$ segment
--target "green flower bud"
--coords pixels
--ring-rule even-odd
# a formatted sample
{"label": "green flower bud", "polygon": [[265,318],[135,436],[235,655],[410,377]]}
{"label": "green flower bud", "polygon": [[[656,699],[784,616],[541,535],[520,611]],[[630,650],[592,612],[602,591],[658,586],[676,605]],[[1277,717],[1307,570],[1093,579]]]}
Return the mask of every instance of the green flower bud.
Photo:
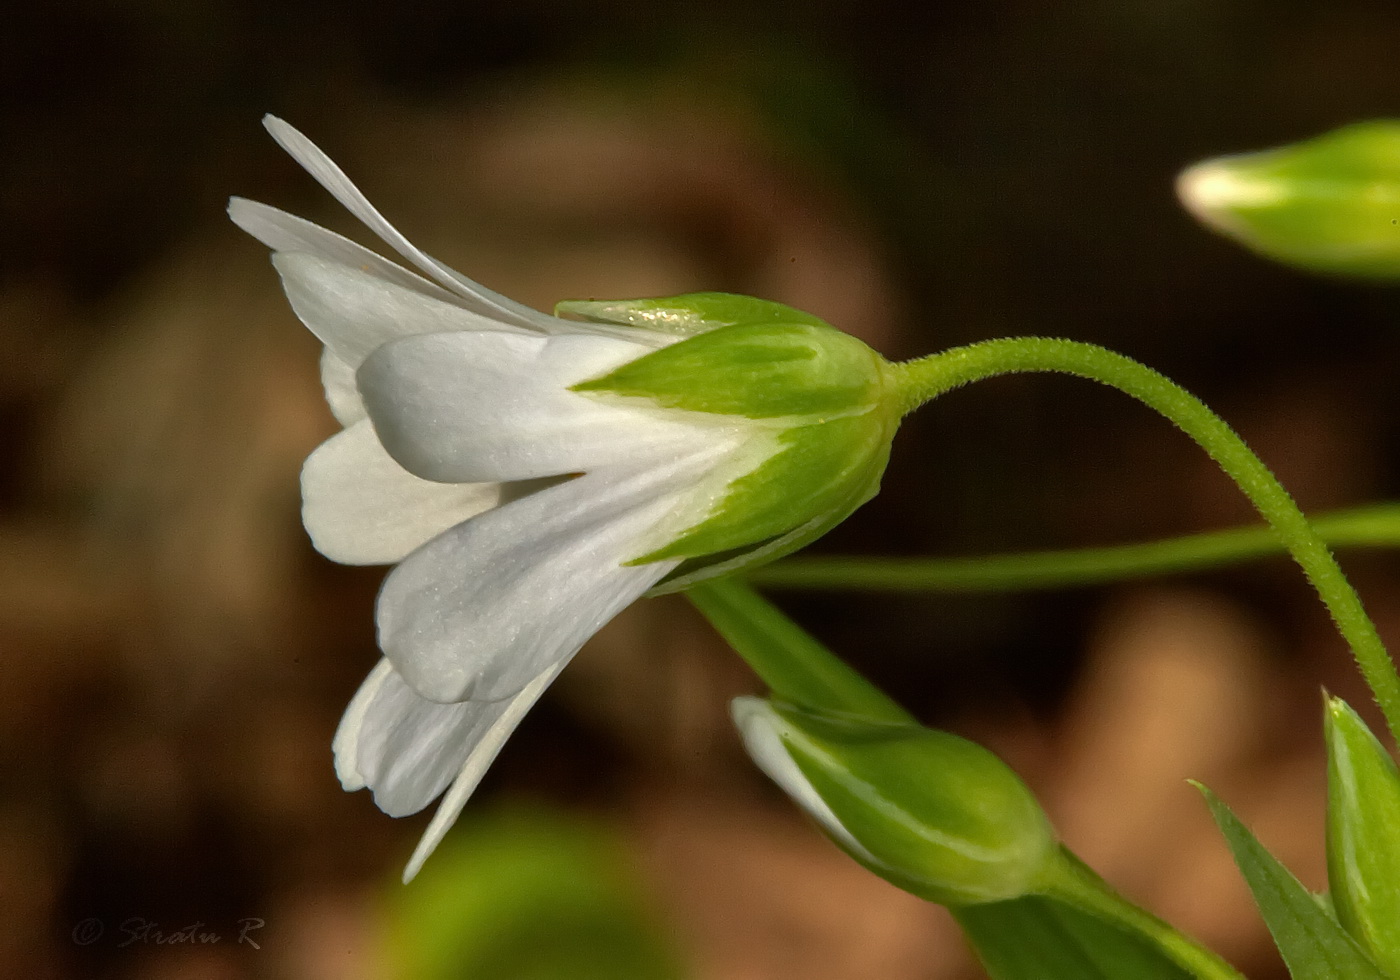
{"label": "green flower bud", "polygon": [[1351,707],[1333,697],[1326,704],[1325,727],[1328,755],[1327,853],[1331,894],[1338,920],[1361,943],[1388,974],[1400,976],[1400,774],[1394,761]]}
{"label": "green flower bud", "polygon": [[755,763],[809,813],[840,847],[870,870],[919,897],[952,906],[1001,901],[1033,893],[1056,872],[1059,850],[1046,816],[1025,784],[991,752],[956,736],[918,726],[819,713],[751,697],[735,699],[731,712]]}
{"label": "green flower bud", "polygon": [[613,323],[664,328],[687,336],[598,377],[572,386],[571,390],[623,405],[638,406],[706,429],[733,441],[734,450],[715,474],[716,485],[682,527],[668,528],[633,565],[673,559],[682,562],[655,591],[675,591],[702,579],[786,554],[824,534],[877,492],[902,411],[889,364],[865,344],[809,315],[778,304],[725,294],[702,293],[662,300],[563,304],[567,312]]}
{"label": "green flower bud", "polygon": [[1208,160],[1186,170],[1178,179],[1178,193],[1185,206],[1204,223],[1262,255],[1315,272],[1381,279],[1400,278],[1400,121],[1384,120],[1349,125],[1312,140],[1273,150]]}

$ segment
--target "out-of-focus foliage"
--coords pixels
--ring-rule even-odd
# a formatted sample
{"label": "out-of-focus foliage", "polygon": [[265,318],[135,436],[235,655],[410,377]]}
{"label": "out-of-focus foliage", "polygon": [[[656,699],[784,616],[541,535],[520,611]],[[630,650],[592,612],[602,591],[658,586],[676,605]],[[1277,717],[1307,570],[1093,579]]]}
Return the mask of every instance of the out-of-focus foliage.
{"label": "out-of-focus foliage", "polygon": [[403,887],[396,880],[385,888],[386,945],[383,978],[395,980],[678,980],[686,975],[633,875],[620,842],[598,825],[547,811],[515,808],[474,815],[460,823],[413,883]]}

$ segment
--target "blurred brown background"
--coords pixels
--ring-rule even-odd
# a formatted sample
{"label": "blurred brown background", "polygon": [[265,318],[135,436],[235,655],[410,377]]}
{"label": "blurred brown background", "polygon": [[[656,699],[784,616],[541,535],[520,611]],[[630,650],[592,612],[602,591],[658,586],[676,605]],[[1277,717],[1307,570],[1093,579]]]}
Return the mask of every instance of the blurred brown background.
{"label": "blurred brown background", "polygon": [[[895,358],[1013,332],[1053,334],[1110,345],[1165,371],[1201,395],[1244,433],[1310,510],[1396,495],[1398,300],[1393,290],[1311,279],[1251,257],[1193,225],[1171,196],[1174,172],[1200,157],[1296,140],[1346,122],[1400,112],[1400,7],[1383,0],[1133,0],[1059,3],[722,0],[716,3],[81,1],[7,8],[0,44],[0,843],[0,976],[47,978],[377,978],[383,906],[425,817],[394,822],[334,782],[328,744],[341,709],[374,658],[371,609],[380,571],[335,567],[312,552],[298,525],[297,466],[333,425],[316,384],[316,344],[286,309],[263,250],[223,219],[226,196],[243,194],[358,233],[257,125],[271,110],[316,139],[412,239],[486,284],[547,310],[556,299],[723,289],[772,297],[822,315]],[[1319,686],[1367,702],[1323,611],[1290,565],[1276,561],[1154,584],[1012,596],[778,596],[785,609],[929,721],[998,749],[1041,793],[1067,840],[1116,884],[1262,978],[1282,973],[1188,776],[1210,783],[1312,887],[1322,886]],[[597,637],[515,735],[463,820],[521,799],[614,828],[662,926],[700,980],[977,977],[947,917],[870,877],[819,838],[751,768],[728,727],[726,700],[756,684],[679,598],[640,603]],[[941,399],[905,425],[882,496],[816,547],[820,552],[947,555],[1140,539],[1249,521],[1240,497],[1179,434],[1120,396],[1062,378],[994,381]],[[1395,556],[1351,554],[1344,562],[1392,642],[1400,632]],[[227,937],[220,945],[119,945],[117,925],[135,916],[172,930],[200,921]],[[231,939],[245,916],[264,919],[259,950]]]}

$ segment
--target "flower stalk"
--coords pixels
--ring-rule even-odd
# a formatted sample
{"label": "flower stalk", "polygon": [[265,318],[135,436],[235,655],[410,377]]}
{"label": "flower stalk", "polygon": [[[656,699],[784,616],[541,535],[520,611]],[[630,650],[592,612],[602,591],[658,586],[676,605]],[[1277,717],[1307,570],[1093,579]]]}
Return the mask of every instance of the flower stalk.
{"label": "flower stalk", "polygon": [[[1255,525],[1186,535],[1157,540],[1087,548],[1034,551],[951,558],[838,556],[788,558],[744,573],[753,585],[772,588],[798,588],[870,591],[976,593],[1061,588],[1218,568],[1239,562],[1285,554],[1287,549],[1271,526]],[[1312,526],[1330,548],[1400,548],[1400,503],[1383,503],[1348,508],[1310,516]]]}
{"label": "flower stalk", "polygon": [[1303,570],[1325,604],[1338,629],[1351,648],[1362,673],[1380,705],[1393,736],[1400,742],[1400,676],[1356,593],[1323,540],[1276,477],[1239,436],[1203,402],[1161,374],[1125,356],[1091,344],[1055,338],[1019,337],[977,343],[893,366],[906,413],[938,395],[966,384],[1005,374],[1035,372],[1064,373],[1105,384],[1135,398],[1168,419],[1204,449],[1247,496]]}

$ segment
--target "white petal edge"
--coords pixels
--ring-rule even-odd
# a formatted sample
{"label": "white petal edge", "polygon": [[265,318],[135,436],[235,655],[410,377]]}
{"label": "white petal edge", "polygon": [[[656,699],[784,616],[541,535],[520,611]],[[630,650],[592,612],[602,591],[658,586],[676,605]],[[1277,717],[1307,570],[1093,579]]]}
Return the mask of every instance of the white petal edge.
{"label": "white petal edge", "polygon": [[628,463],[654,447],[705,444],[734,419],[663,410],[637,398],[638,407],[568,390],[576,383],[605,374],[648,352],[634,343],[585,334],[545,337],[499,333],[441,333],[399,339],[383,346],[366,359],[357,374],[357,387],[384,446],[405,468],[428,480],[473,482],[523,480]]}
{"label": "white petal edge", "polygon": [[279,252],[271,256],[293,310],[311,332],[348,365],[357,368],[372,351],[390,341],[416,335],[458,332],[516,332],[536,340],[543,340],[542,335],[486,317],[454,304],[430,297],[337,262],[307,253]]}
{"label": "white petal edge", "polygon": [[393,564],[450,528],[499,504],[502,490],[497,483],[445,484],[422,480],[403,469],[382,448],[368,419],[358,422],[322,443],[305,461],[301,474],[303,523],[316,549],[332,561],[354,565]]}
{"label": "white petal edge", "polygon": [[412,880],[458,818],[465,804],[479,784],[482,777],[522,719],[565,665],[566,659],[540,674],[508,702],[501,715],[476,745],[466,760],[461,771],[447,792],[409,860],[402,877],[405,884]]}
{"label": "white petal edge", "polygon": [[349,793],[365,788],[367,784],[357,765],[357,754],[355,750],[367,711],[384,683],[393,672],[392,664],[386,659],[381,659],[357,690],[343,714],[332,741],[332,749],[336,773],[343,789]]}
{"label": "white petal edge", "polygon": [[598,471],[546,489],[462,523],[416,551],[389,574],[381,591],[376,613],[380,647],[406,681],[423,696],[434,701],[497,700],[512,696],[542,670],[572,654],[598,629],[680,563],[675,559],[628,566],[671,520],[685,520],[694,487],[732,448],[721,442],[681,457],[638,461],[630,471]]}
{"label": "white petal edge", "polygon": [[731,716],[740,734],[746,750],[756,765],[805,811],[819,823],[825,831],[861,859],[880,864],[869,851],[854,838],[797,766],[784,742],[784,738],[792,738],[798,735],[764,698],[740,697],[731,701]]}
{"label": "white petal edge", "polygon": [[416,813],[432,802],[452,783],[473,751],[508,708],[511,701],[440,703],[425,700],[412,691],[385,660],[381,660],[350,704],[333,743],[337,771],[346,790],[371,788],[376,805],[389,816],[400,817]]}
{"label": "white petal edge", "polygon": [[368,416],[356,386],[355,369],[335,355],[329,348],[323,348],[320,364],[320,374],[325,397],[332,414],[342,426],[348,427]]}
{"label": "white petal edge", "polygon": [[372,251],[340,235],[304,219],[266,204],[235,196],[230,199],[227,212],[237,226],[276,252],[298,252],[307,253],[348,266],[429,297],[461,306],[461,298],[456,294],[407,270]]}
{"label": "white petal edge", "polygon": [[264,126],[277,142],[315,179],[347,209],[398,253],[447,289],[466,300],[474,309],[494,317],[503,317],[510,323],[546,331],[556,331],[562,321],[509,299],[457,273],[417,248],[377,211],[337,165],[313,143],[296,129],[281,119],[269,115],[264,117]]}

